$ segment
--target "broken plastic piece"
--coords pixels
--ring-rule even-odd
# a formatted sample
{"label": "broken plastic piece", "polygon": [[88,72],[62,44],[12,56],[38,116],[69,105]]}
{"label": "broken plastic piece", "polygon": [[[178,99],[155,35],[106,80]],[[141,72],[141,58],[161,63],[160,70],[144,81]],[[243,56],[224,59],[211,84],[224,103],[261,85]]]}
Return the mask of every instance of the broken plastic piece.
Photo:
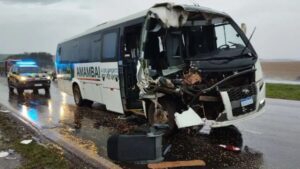
{"label": "broken plastic piece", "polygon": [[33,141],[31,139],[29,140],[24,140],[19,143],[27,145],[29,144]]}
{"label": "broken plastic piece", "polygon": [[8,152],[2,151],[0,153],[0,158],[3,158],[8,156],[10,154]]}
{"label": "broken plastic piece", "polygon": [[225,145],[221,144],[218,146],[226,150],[231,151],[238,152],[242,150],[238,147],[231,145]]}
{"label": "broken plastic piece", "polygon": [[183,112],[180,114],[176,112],[175,115],[175,121],[178,127],[178,128],[182,128],[194,126],[200,125],[204,124],[204,123],[197,113],[191,108],[187,109],[189,110]]}

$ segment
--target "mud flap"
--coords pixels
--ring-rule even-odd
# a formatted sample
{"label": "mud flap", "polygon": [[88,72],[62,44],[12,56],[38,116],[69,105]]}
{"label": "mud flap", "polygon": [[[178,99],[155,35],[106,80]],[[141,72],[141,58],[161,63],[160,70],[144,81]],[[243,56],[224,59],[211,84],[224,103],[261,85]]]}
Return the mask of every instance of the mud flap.
{"label": "mud flap", "polygon": [[179,113],[175,113],[175,121],[178,127],[179,128],[183,128],[195,126],[199,125],[203,125],[204,123],[197,113],[191,108],[189,108],[189,109],[185,111],[180,114]]}

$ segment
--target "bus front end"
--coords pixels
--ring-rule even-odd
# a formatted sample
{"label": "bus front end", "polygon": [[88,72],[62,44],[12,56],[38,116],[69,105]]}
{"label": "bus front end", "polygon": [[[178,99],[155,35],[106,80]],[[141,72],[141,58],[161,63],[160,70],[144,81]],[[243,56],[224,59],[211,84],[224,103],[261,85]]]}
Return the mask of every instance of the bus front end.
{"label": "bus front end", "polygon": [[210,122],[212,127],[221,127],[231,125],[239,121],[253,117],[263,112],[265,103],[265,87],[260,63],[256,53],[250,42],[231,17],[224,13],[215,11],[197,6],[193,6],[165,4],[160,4],[151,8],[143,28],[141,47],[142,51],[137,68],[137,78],[140,91],[140,97],[143,101],[145,115],[148,117],[151,124],[168,124],[171,129],[203,125],[206,122]]}

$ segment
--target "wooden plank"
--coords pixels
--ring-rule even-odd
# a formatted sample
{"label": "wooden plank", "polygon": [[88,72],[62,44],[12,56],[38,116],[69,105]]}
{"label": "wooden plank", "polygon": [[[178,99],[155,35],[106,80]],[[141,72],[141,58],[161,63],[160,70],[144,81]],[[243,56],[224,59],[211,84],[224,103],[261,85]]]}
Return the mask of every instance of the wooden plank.
{"label": "wooden plank", "polygon": [[191,160],[189,161],[176,161],[164,162],[148,164],[148,168],[153,169],[161,169],[170,168],[183,167],[187,167],[204,166],[207,164],[202,160]]}

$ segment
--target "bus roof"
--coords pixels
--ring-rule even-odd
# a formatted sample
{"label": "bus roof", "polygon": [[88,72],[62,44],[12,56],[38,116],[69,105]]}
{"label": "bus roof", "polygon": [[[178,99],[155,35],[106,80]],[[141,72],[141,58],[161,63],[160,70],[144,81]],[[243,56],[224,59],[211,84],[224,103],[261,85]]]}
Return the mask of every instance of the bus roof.
{"label": "bus roof", "polygon": [[[101,24],[82,33],[68,39],[67,39],[60,43],[60,44],[63,43],[73,40],[86,35],[91,34],[98,31],[103,30],[110,27],[114,26],[133,20],[144,17],[146,17],[147,13],[149,12],[151,8],[150,9],[144,10],[142,11],[126,17],[116,20],[105,22]],[[229,15],[223,12],[211,9],[211,8],[204,7],[197,5],[176,5],[172,3],[161,3],[153,6],[152,8],[159,6],[165,6],[170,5],[180,7],[182,7],[185,11],[190,12],[200,12],[217,15],[222,16],[229,17]]]}

